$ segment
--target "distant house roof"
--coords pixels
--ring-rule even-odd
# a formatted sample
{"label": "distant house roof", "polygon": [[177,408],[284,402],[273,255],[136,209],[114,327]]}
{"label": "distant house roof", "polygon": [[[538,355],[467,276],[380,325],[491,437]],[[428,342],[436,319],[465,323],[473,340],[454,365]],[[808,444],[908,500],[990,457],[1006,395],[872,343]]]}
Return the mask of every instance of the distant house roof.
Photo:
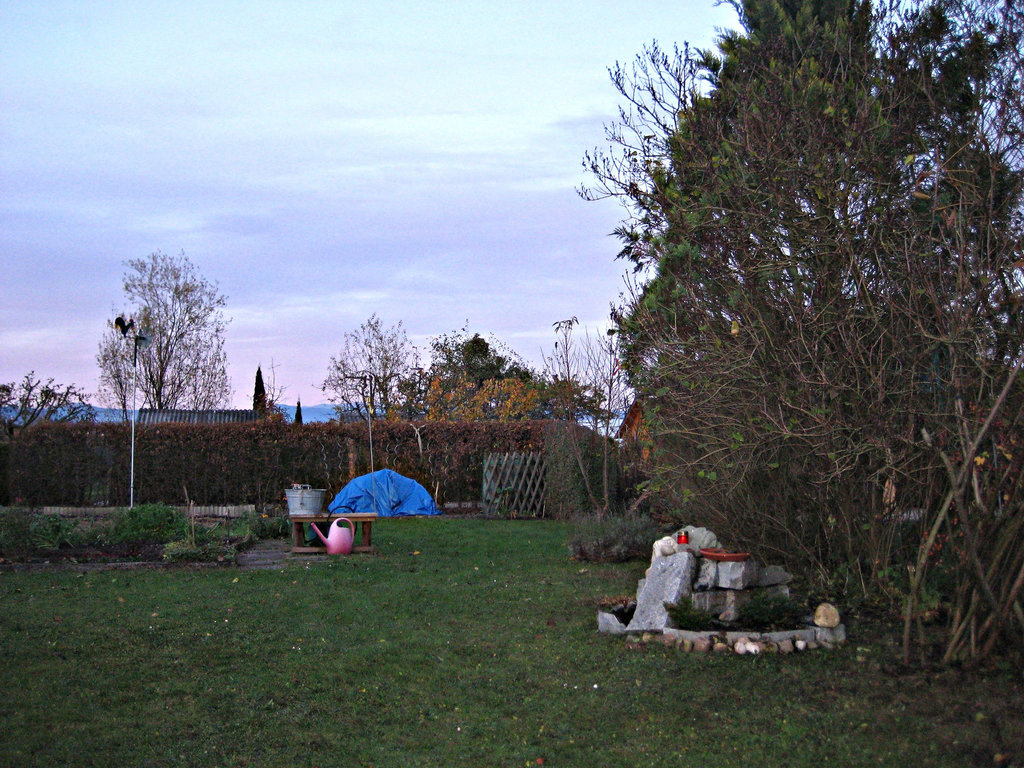
{"label": "distant house roof", "polygon": [[172,423],[201,424],[227,424],[256,422],[260,418],[257,411],[240,409],[234,410],[225,409],[203,410],[159,409],[139,409],[137,423],[143,425],[150,425]]}

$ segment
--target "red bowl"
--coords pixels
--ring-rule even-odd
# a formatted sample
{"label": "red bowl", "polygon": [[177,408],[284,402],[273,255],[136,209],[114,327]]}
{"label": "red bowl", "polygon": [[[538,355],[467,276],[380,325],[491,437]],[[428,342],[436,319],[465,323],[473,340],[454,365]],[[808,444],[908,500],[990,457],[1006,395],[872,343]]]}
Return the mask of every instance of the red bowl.
{"label": "red bowl", "polygon": [[728,552],[722,549],[714,548],[707,548],[699,550],[701,555],[710,560],[727,562],[740,561],[744,561],[750,558],[750,554],[743,552]]}

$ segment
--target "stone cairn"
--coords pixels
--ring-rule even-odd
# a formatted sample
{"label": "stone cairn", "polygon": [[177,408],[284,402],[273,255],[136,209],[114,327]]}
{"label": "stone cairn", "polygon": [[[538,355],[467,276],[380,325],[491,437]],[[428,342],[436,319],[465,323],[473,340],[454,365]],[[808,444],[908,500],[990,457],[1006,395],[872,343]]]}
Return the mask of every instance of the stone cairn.
{"label": "stone cairn", "polygon": [[645,641],[660,640],[688,651],[751,654],[770,652],[786,653],[838,645],[845,642],[846,634],[837,609],[829,603],[822,603],[802,628],[771,632],[735,630],[689,631],[671,627],[667,605],[677,605],[688,599],[695,609],[707,613],[725,623],[735,622],[741,606],[759,592],[788,598],[791,577],[781,566],[764,566],[752,559],[740,561],[717,561],[701,556],[700,549],[721,548],[715,534],[708,529],[688,526],[678,533],[687,533],[688,543],[677,543],[678,534],[660,539],[654,543],[651,562],[644,578],[639,581],[635,604],[631,604],[632,615],[625,624],[615,612],[598,611],[598,631],[612,634],[626,634]]}

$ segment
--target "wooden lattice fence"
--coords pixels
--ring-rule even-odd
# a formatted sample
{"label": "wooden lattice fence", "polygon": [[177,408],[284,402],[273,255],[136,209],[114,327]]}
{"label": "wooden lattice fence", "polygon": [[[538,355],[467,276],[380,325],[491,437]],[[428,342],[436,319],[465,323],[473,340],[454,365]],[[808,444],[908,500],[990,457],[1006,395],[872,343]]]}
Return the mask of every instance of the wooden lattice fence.
{"label": "wooden lattice fence", "polygon": [[482,500],[484,513],[506,517],[543,517],[545,513],[545,462],[543,453],[512,453],[488,454],[485,458],[483,470],[483,491]]}

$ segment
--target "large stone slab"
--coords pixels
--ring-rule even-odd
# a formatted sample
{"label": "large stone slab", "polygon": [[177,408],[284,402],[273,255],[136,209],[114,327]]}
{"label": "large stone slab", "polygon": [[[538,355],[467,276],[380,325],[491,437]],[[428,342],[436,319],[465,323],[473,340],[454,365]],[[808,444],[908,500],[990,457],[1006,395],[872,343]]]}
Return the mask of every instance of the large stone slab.
{"label": "large stone slab", "polygon": [[760,578],[761,568],[760,564],[753,560],[726,562],[716,561],[702,556],[697,577],[694,584],[694,592],[701,592],[713,589],[726,589],[739,590],[754,586],[760,586]]}
{"label": "large stone slab", "polygon": [[660,631],[666,626],[668,619],[665,603],[675,604],[690,596],[694,572],[696,568],[696,558],[690,551],[684,551],[665,557],[656,557],[638,589],[636,610],[627,630],[632,631]]}
{"label": "large stone slab", "polygon": [[742,561],[717,562],[716,587],[721,589],[738,590],[746,589],[756,583],[760,570],[759,564],[753,558]]}

